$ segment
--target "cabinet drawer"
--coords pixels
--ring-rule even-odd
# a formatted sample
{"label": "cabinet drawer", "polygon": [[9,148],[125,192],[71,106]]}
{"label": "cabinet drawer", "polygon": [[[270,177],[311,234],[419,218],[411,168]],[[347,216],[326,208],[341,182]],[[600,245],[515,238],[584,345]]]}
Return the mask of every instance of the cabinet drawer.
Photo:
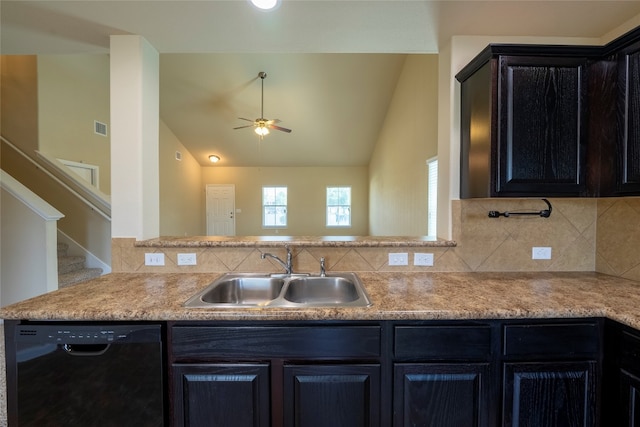
{"label": "cabinet drawer", "polygon": [[600,335],[598,325],[594,323],[581,323],[575,324],[529,325],[506,325],[504,329],[504,356],[539,356],[568,357],[597,355],[600,347]]}
{"label": "cabinet drawer", "polygon": [[491,354],[491,328],[487,326],[399,326],[395,327],[394,353],[396,358],[409,359],[444,359],[483,360],[489,358]]}
{"label": "cabinet drawer", "polygon": [[355,326],[317,327],[310,326],[292,327],[229,327],[177,326],[172,329],[172,351],[174,359],[195,358],[213,359],[228,358],[240,359],[255,358],[272,358],[276,357],[325,359],[330,358],[374,358],[380,356],[380,326]]}

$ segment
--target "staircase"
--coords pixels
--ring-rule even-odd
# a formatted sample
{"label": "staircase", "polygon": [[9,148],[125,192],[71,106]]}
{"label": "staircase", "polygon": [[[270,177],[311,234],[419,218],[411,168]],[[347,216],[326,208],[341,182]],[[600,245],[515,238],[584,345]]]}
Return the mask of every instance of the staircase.
{"label": "staircase", "polygon": [[101,268],[85,268],[85,258],[81,256],[68,255],[68,244],[58,242],[57,246],[58,258],[58,289],[89,280],[100,276],[103,271]]}

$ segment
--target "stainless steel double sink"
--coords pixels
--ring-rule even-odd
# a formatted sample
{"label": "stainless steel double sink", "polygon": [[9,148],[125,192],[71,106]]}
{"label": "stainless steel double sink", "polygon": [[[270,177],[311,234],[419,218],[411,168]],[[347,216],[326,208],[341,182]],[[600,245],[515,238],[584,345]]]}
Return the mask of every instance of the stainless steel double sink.
{"label": "stainless steel double sink", "polygon": [[370,306],[371,302],[359,277],[354,273],[327,274],[326,276],[317,276],[304,274],[283,275],[279,274],[243,273],[227,273],[222,276],[198,293],[187,300],[185,306],[189,308],[212,308],[291,307],[295,308],[318,307],[363,307]]}

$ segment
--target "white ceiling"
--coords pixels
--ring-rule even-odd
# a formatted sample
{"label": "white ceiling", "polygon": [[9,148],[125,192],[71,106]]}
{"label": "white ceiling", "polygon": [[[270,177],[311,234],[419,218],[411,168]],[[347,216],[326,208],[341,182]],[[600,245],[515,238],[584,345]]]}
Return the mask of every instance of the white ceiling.
{"label": "white ceiling", "polygon": [[[454,1],[285,0],[276,11],[265,12],[252,8],[247,0],[143,1],[102,0],[59,1],[1,0],[0,5],[0,47],[2,54],[108,53],[110,34],[136,34],[144,36],[160,53],[160,116],[201,164],[206,164],[208,154],[217,153],[223,158],[221,165],[366,165],[404,60],[403,54],[437,53],[439,44],[444,44],[454,35],[535,36],[600,38],[640,13],[640,1]],[[274,131],[260,143],[250,129],[231,130],[244,123],[237,117],[254,119],[260,116],[260,71],[268,72],[264,84],[264,113],[267,118],[280,118],[281,126],[293,129],[291,134]]]}

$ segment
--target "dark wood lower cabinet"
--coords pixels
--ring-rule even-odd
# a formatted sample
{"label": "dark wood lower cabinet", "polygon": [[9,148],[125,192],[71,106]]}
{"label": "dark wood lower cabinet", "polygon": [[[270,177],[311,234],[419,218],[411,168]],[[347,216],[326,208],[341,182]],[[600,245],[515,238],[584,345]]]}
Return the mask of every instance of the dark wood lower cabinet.
{"label": "dark wood lower cabinet", "polygon": [[569,362],[545,362],[537,363],[525,362],[505,363],[504,368],[504,398],[503,427],[592,427],[596,425],[597,390],[596,373],[597,361],[571,361]]}
{"label": "dark wood lower cabinet", "polygon": [[607,320],[605,332],[603,414],[602,426],[640,427],[640,331],[634,330],[616,322]]}
{"label": "dark wood lower cabinet", "polygon": [[618,406],[617,412],[627,411],[629,422],[610,424],[600,415],[602,359],[602,319],[563,320],[409,321],[349,322],[273,322],[262,326],[260,322],[228,322],[182,323],[171,326],[169,351],[173,425],[177,427],[581,427],[640,427],[636,413],[640,410],[640,384],[636,370],[616,381],[616,396],[622,396],[627,403]]}
{"label": "dark wood lower cabinet", "polygon": [[174,406],[174,414],[173,421],[175,426],[242,427],[266,427],[270,425],[270,397],[269,364],[177,364],[173,366]]}
{"label": "dark wood lower cabinet", "polygon": [[490,367],[489,363],[463,364],[414,363],[416,364],[394,364],[394,420],[393,425],[397,427],[404,426],[473,427],[488,426],[489,412],[491,408],[489,392],[490,378]]}
{"label": "dark wood lower cabinet", "polygon": [[622,425],[632,427],[640,427],[640,378],[637,376],[623,369],[621,370],[620,385],[620,394],[621,398],[620,405],[621,405]]}
{"label": "dark wood lower cabinet", "polygon": [[285,365],[284,370],[284,427],[380,427],[380,365]]}

